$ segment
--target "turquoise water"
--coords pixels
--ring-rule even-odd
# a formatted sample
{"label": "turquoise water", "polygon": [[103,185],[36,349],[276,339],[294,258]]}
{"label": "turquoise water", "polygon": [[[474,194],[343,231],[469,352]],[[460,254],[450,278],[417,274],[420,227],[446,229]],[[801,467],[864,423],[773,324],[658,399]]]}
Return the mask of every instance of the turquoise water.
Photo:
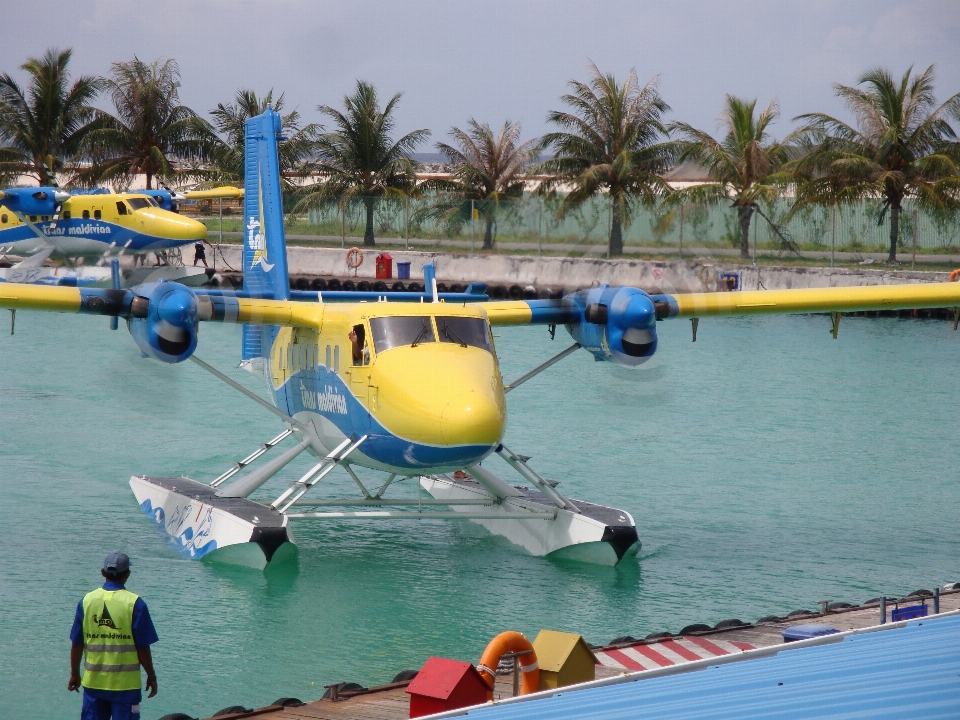
{"label": "turquoise water", "polygon": [[[298,565],[261,573],[187,560],[175,553],[138,509],[126,481],[132,473],[183,474],[206,481],[280,430],[278,421],[192,364],[172,368],[142,359],[126,331],[108,332],[106,319],[20,312],[16,336],[0,335],[0,718],[76,718],[80,699],[66,692],[68,633],[77,600],[96,584],[104,553],[118,547],[133,556],[134,572],[129,587],[147,598],[162,641],[154,648],[161,694],[144,702],[144,719],[179,710],[203,717],[229,704],[262,705],[284,695],[313,699],[332,681],[379,683],[435,654],[476,661],[490,637],[508,627],[535,634],[541,627],[580,631],[592,642],[738,617],[747,620],[834,600],[857,601],[960,579],[958,433],[960,335],[948,323],[844,317],[838,342],[831,339],[826,317],[703,321],[694,345],[687,321],[661,324],[658,356],[637,372],[599,365],[580,352],[511,394],[507,443],[573,496],[632,511],[644,545],[639,558],[612,569],[530,557],[464,523],[295,525],[300,552]],[[508,329],[497,340],[507,381],[566,346],[566,335],[551,343],[544,329]],[[238,361],[239,329],[205,326],[198,355],[226,370]],[[341,477],[324,491],[351,491]],[[278,480],[259,492],[264,497],[283,487]]]}

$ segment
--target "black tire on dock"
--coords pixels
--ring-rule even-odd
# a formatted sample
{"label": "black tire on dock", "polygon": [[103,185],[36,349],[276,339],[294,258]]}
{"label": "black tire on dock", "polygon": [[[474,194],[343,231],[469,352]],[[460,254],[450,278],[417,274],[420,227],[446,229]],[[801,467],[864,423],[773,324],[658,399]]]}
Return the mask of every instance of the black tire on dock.
{"label": "black tire on dock", "polygon": [[342,284],[342,289],[346,291],[355,291],[357,288],[356,284],[351,280],[345,280]]}
{"label": "black tire on dock", "polygon": [[409,283],[407,288],[409,292],[419,293],[423,293],[423,287],[420,283],[414,282]]}
{"label": "black tire on dock", "polygon": [[157,720],[198,720],[193,717],[183,713],[171,713],[173,714],[168,714],[161,717]]}
{"label": "black tire on dock", "polygon": [[880,604],[881,597],[876,597],[863,602],[858,607],[865,607],[876,606]]}
{"label": "black tire on dock", "polygon": [[564,295],[564,288],[560,288],[555,290],[551,293],[550,299],[562,299]]}
{"label": "black tire on dock", "polygon": [[406,290],[404,283],[398,281],[392,284],[391,290],[397,292],[402,292]]}
{"label": "black tire on dock", "polygon": [[314,278],[311,282],[311,290],[318,291],[322,291],[327,289],[327,285],[326,281],[322,278]]}
{"label": "black tire on dock", "polygon": [[403,670],[396,675],[391,682],[394,683],[402,682],[411,681],[418,675],[419,671],[415,670]]}
{"label": "black tire on dock", "polygon": [[543,300],[550,299],[552,295],[552,289],[548,288],[540,288],[537,292],[537,299]]}
{"label": "black tire on dock", "polygon": [[464,286],[459,283],[455,283],[450,285],[450,292],[455,293],[460,293],[464,292]]}
{"label": "black tire on dock", "polygon": [[704,632],[712,630],[711,626],[703,623],[696,623],[687,626],[681,629],[678,634],[681,635],[687,635],[687,634]]}
{"label": "black tire on dock", "polygon": [[906,596],[908,598],[924,598],[933,597],[933,592],[929,590],[923,589],[915,591]]}
{"label": "black tire on dock", "polygon": [[386,283],[382,281],[377,281],[373,283],[372,290],[379,292],[384,292],[388,290]]}
{"label": "black tire on dock", "polygon": [[638,640],[632,636],[628,635],[626,636],[622,636],[615,638],[608,643],[608,645],[620,645],[634,643]]}
{"label": "black tire on dock", "polygon": [[832,602],[834,603],[829,603],[827,607],[829,611],[835,610],[846,609],[854,607],[851,603],[841,602]]}
{"label": "black tire on dock", "polygon": [[[359,690],[365,690],[366,688],[359,684],[348,682],[344,682],[337,685],[338,694]],[[324,699],[329,699],[331,696],[332,688],[327,688],[322,697]]]}
{"label": "black tire on dock", "polygon": [[738,627],[748,626],[748,624],[738,619],[729,619],[720,622],[715,625],[713,629],[716,630],[720,630]]}
{"label": "black tire on dock", "polygon": [[652,633],[646,636],[643,640],[655,640],[668,638],[673,637],[673,634],[669,632],[658,632],[656,633]]}
{"label": "black tire on dock", "polygon": [[297,698],[286,697],[275,700],[271,705],[273,706],[286,707],[300,707],[306,704],[306,703]]}
{"label": "black tire on dock", "polygon": [[519,300],[523,299],[523,289],[518,285],[511,285],[507,292],[510,298],[514,300]]}
{"label": "black tire on dock", "polygon": [[527,285],[523,290],[523,299],[528,300],[537,299],[537,289],[531,285]]}
{"label": "black tire on dock", "polygon": [[305,278],[301,277],[296,279],[295,283],[294,283],[297,290],[305,291],[309,289],[309,281]]}
{"label": "black tire on dock", "polygon": [[505,287],[501,285],[495,285],[489,288],[488,293],[490,297],[497,300],[501,300],[507,297],[507,291]]}
{"label": "black tire on dock", "polygon": [[761,618],[757,621],[757,624],[766,623],[777,623],[782,622],[783,618],[779,616],[771,615],[769,616],[765,616]]}
{"label": "black tire on dock", "polygon": [[793,619],[791,618],[810,616],[818,614],[804,609],[800,609],[791,612],[787,614],[787,619]]}
{"label": "black tire on dock", "polygon": [[336,278],[331,278],[327,283],[327,289],[332,291],[336,291],[341,290],[342,286],[341,281]]}
{"label": "black tire on dock", "polygon": [[213,714],[212,717],[216,717],[238,713],[244,713],[249,712],[252,710],[239,705],[229,706],[222,709]]}
{"label": "black tire on dock", "polygon": [[448,288],[446,284],[444,283],[437,283],[437,289],[438,293],[444,293],[448,292]]}
{"label": "black tire on dock", "polygon": [[367,280],[362,280],[357,283],[356,287],[358,291],[367,292],[371,291],[371,285]]}

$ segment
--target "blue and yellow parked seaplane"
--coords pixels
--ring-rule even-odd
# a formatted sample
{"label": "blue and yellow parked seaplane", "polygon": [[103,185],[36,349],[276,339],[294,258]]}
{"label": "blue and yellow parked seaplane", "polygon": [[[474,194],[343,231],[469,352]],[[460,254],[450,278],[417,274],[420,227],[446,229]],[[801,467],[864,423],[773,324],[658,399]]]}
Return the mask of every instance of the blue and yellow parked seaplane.
{"label": "blue and yellow parked seaplane", "polygon": [[[261,568],[294,551],[289,521],[468,518],[535,555],[554,555],[612,565],[639,549],[637,529],[629,512],[566,497],[521,456],[503,445],[507,409],[505,393],[580,347],[601,361],[636,367],[656,353],[658,320],[766,313],[804,313],[960,306],[960,283],[800,290],[651,295],[637,288],[603,286],[575,292],[559,300],[489,301],[475,285],[461,294],[438,294],[430,265],[425,269],[426,294],[289,291],[276,143],[281,118],[270,110],[246,123],[244,288],[236,293],[190,288],[175,282],[150,283],[124,290],[0,284],[1,307],[95,314],[123,318],[143,354],[168,364],[191,360],[280,418],[285,430],[209,484],[180,477],[133,476],[129,482],[142,509],[186,554]],[[494,350],[492,325],[565,325],[575,344],[509,386],[503,383]],[[266,400],[194,355],[202,322],[242,323],[242,366],[265,382]],[[253,501],[250,496],[303,452],[317,461],[272,501]],[[337,467],[356,481],[359,496],[318,499],[309,494]],[[398,480],[415,478],[426,497],[402,498],[391,494]],[[504,469],[519,474],[521,485],[505,481],[491,469],[493,454],[504,460]],[[293,445],[273,459],[252,464],[288,437]],[[54,198],[38,199],[30,214],[43,214]],[[358,472],[383,474],[375,486]]]}
{"label": "blue and yellow parked seaplane", "polygon": [[[69,193],[55,187],[23,187],[0,190],[0,256],[13,255],[26,258],[12,267],[0,269],[0,282],[91,287],[111,287],[114,274],[105,261],[114,257],[165,252],[206,239],[206,225],[177,213],[177,206],[181,201],[241,197],[244,191],[230,187],[188,192],[184,195],[166,189],[126,192]],[[156,267],[128,268],[120,276],[125,287],[163,279],[194,285],[205,283],[210,275],[203,268],[165,265]],[[94,263],[75,263],[80,258]]]}

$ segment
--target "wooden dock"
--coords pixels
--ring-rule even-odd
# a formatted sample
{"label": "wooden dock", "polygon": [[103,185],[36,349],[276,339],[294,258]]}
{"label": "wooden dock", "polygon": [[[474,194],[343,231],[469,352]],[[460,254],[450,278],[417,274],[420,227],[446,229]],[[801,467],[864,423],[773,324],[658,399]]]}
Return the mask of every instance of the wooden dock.
{"label": "wooden dock", "polygon": [[[404,691],[409,682],[398,682],[364,690],[344,693],[337,701],[326,699],[309,702],[299,707],[285,707],[269,706],[245,712],[219,716],[216,720],[237,720],[254,717],[272,720],[407,720],[409,712],[409,695]],[[783,644],[782,632],[788,627],[810,623],[823,623],[842,631],[866,628],[879,624],[879,607],[864,608],[857,607],[799,617],[780,622],[772,622],[701,633],[691,634],[690,639],[702,639],[706,645],[764,648]],[[513,675],[498,675],[494,693],[495,700],[513,697]],[[940,612],[960,610],[960,590],[943,593],[940,598]],[[625,674],[623,670],[597,664],[596,679]],[[638,643],[653,651],[663,644],[663,640],[649,640]],[[628,647],[628,645],[599,648],[605,651]],[[927,604],[932,614],[932,601],[928,598]],[[888,623],[893,605],[888,606]],[[577,686],[569,686],[566,691],[574,690]]]}

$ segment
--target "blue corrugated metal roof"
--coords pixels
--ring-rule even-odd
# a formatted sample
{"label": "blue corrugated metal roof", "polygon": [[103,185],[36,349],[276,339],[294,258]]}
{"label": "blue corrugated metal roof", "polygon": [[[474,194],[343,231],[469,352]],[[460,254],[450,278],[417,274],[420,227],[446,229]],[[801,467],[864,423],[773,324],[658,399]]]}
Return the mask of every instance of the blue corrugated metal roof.
{"label": "blue corrugated metal roof", "polygon": [[468,712],[478,720],[605,718],[894,718],[915,717],[960,718],[960,616],[913,621],[905,627],[845,637],[842,642],[803,648],[786,648],[777,655],[721,665],[698,671],[567,692],[540,699],[487,706]]}

